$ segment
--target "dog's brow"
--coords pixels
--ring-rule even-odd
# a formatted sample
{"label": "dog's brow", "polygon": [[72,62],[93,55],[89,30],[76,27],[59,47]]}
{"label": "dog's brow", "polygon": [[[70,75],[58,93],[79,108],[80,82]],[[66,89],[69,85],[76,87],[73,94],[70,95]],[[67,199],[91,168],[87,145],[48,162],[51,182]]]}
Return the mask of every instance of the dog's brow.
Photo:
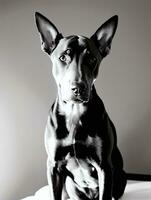
{"label": "dog's brow", "polygon": [[76,45],[84,48],[88,45],[86,45],[87,41],[87,39],[85,37],[76,35],[72,35],[74,36],[69,36],[65,38],[67,42],[67,47],[74,43],[74,44],[78,44]]}
{"label": "dog's brow", "polygon": [[65,38],[68,43],[67,45],[69,45],[73,42],[78,41],[78,38],[80,37],[76,36],[69,36]]}

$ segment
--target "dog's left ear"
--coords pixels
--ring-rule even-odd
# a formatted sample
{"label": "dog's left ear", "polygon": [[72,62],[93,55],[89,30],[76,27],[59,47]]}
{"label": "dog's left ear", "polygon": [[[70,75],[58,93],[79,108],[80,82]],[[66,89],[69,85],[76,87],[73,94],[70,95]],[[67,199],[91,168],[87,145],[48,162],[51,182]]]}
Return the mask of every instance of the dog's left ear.
{"label": "dog's left ear", "polygon": [[112,17],[108,20],[93,34],[91,38],[95,43],[97,47],[98,47],[100,52],[103,57],[105,57],[108,53],[109,55],[109,52],[111,48],[111,46],[112,40],[116,31],[118,22],[118,16],[116,15]]}
{"label": "dog's left ear", "polygon": [[41,14],[37,12],[35,14],[35,18],[37,27],[40,34],[41,40],[41,47],[43,51],[49,54],[52,52],[57,45],[59,41],[63,36],[62,36],[54,25],[54,24],[49,21],[46,17]]}

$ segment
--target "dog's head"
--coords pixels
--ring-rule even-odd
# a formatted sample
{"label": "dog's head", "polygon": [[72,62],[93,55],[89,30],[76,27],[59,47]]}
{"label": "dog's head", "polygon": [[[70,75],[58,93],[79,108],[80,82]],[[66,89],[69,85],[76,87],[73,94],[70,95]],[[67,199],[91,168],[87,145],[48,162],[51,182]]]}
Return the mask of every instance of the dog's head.
{"label": "dog's head", "polygon": [[102,59],[110,52],[112,40],[116,30],[118,21],[118,17],[114,16],[107,21],[89,38],[81,36],[76,35],[65,37],[63,37],[54,25],[45,17],[39,13],[35,14],[36,23],[41,39],[41,44],[42,50],[48,54],[52,62],[53,66],[52,72],[57,84],[60,98],[65,102],[71,101],[79,103],[84,102],[88,102],[90,98],[91,94],[91,90],[95,80],[98,74],[99,66]]}

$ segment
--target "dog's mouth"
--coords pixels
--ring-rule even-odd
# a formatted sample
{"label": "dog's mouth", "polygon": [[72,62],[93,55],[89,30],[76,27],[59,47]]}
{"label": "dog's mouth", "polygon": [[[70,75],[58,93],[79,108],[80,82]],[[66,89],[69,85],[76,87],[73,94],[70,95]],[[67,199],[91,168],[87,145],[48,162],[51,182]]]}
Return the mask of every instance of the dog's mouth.
{"label": "dog's mouth", "polygon": [[65,103],[72,102],[76,104],[87,103],[89,102],[89,97],[87,96],[83,96],[85,97],[77,96],[79,97],[72,96],[72,97],[68,99],[64,99],[63,102]]}
{"label": "dog's mouth", "polygon": [[77,99],[77,98],[73,100],[73,102],[78,103],[86,103],[90,100],[88,99]]}
{"label": "dog's mouth", "polygon": [[89,96],[90,95],[86,94],[84,95],[80,96],[82,95],[76,96],[72,96],[71,101],[73,101],[75,103],[80,103],[78,104],[83,103],[87,103],[89,100]]}
{"label": "dog's mouth", "polygon": [[80,96],[75,98],[74,101],[76,102],[83,103],[87,103],[89,100],[89,96],[88,95],[86,96]]}

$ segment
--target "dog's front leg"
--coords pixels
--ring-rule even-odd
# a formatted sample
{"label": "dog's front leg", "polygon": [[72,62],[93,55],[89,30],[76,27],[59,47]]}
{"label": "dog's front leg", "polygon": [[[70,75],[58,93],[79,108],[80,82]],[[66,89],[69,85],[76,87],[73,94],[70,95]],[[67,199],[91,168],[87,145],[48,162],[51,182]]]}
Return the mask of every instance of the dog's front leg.
{"label": "dog's front leg", "polygon": [[111,200],[112,198],[112,174],[110,166],[108,166],[104,168],[100,167],[99,163],[98,165],[94,160],[92,163],[92,164],[95,168],[97,172],[98,176],[99,192],[99,200]]}
{"label": "dog's front leg", "polygon": [[103,170],[104,174],[104,187],[103,196],[103,200],[111,200],[112,198],[112,171],[110,166],[108,165],[104,167],[106,168]]}
{"label": "dog's front leg", "polygon": [[59,171],[58,169],[57,162],[56,164],[52,164],[48,158],[47,165],[47,177],[49,186],[50,194],[50,200],[61,200],[62,196],[62,191],[65,178],[64,177],[63,171]]}

